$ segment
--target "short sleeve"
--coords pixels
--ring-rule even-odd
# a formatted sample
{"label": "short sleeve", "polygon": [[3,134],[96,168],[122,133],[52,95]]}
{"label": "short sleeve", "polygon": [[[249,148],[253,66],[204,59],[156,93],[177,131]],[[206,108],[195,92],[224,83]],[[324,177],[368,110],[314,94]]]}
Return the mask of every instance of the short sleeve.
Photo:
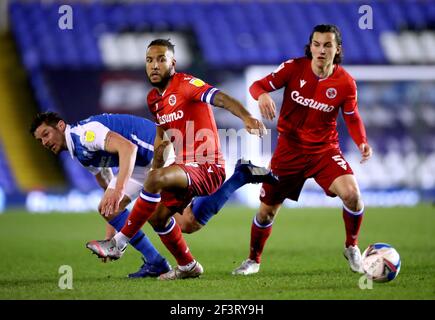
{"label": "short sleeve", "polygon": [[83,146],[90,151],[104,150],[106,136],[110,129],[99,122],[93,121],[85,124],[81,126],[80,141]]}
{"label": "short sleeve", "polygon": [[190,100],[201,101],[210,104],[212,104],[215,94],[220,90],[208,84],[202,80],[198,78],[193,78],[183,81],[183,93],[186,99]]}

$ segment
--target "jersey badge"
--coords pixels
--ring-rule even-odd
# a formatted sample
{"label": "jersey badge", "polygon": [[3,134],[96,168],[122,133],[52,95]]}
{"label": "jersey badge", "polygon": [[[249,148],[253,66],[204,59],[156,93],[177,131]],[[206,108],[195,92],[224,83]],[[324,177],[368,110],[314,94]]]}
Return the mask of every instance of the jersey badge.
{"label": "jersey badge", "polygon": [[334,99],[337,95],[337,90],[334,88],[328,88],[326,91],[326,96],[330,99]]}
{"label": "jersey badge", "polygon": [[302,88],[306,83],[307,82],[303,79],[301,79],[300,82],[300,88]]}
{"label": "jersey badge", "polygon": [[176,97],[173,93],[171,96],[170,94],[168,101],[170,105],[170,106],[174,106],[176,103]]}
{"label": "jersey badge", "polygon": [[197,87],[201,87],[205,85],[205,82],[197,78],[194,78],[190,80],[189,83],[190,83]]}
{"label": "jersey badge", "polygon": [[87,130],[85,133],[85,141],[88,142],[93,142],[95,139],[95,132],[91,131],[92,130]]}

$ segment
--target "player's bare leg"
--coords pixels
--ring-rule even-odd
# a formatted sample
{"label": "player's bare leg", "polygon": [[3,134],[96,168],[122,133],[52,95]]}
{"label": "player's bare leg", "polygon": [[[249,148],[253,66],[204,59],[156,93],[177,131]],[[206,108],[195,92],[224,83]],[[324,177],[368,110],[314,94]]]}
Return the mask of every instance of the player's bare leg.
{"label": "player's bare leg", "polygon": [[177,222],[180,226],[183,233],[193,233],[203,228],[210,219],[219,212],[226,202],[235,191],[246,184],[251,183],[265,183],[274,184],[278,182],[278,178],[272,172],[269,168],[254,165],[250,160],[239,159],[236,164],[234,172],[232,176],[224,182],[220,188],[210,195],[195,198],[188,207],[185,208],[182,214],[177,214],[174,216]]}
{"label": "player's bare leg", "polygon": [[356,179],[353,175],[348,174],[339,177],[334,180],[329,189],[332,192],[339,196],[343,203],[343,218],[345,225],[346,235],[346,239],[344,253],[345,258],[348,260],[350,268],[354,272],[362,273],[361,262],[361,252],[358,246],[358,236],[364,212],[364,206]]}
{"label": "player's bare leg", "polygon": [[274,219],[282,204],[268,205],[262,202],[261,202],[259,210],[253,221],[251,228],[250,253],[248,259],[242,262],[242,264],[231,273],[234,275],[250,275],[258,272],[260,268],[261,257],[265,244],[271,233]]}
{"label": "player's bare leg", "polygon": [[175,220],[180,227],[183,233],[191,234],[199,230],[204,226],[198,222],[193,214],[191,206],[190,205],[184,209],[182,214],[177,213],[173,216]]}
{"label": "player's bare leg", "polygon": [[183,224],[185,232],[191,233],[197,231],[207,224],[210,219],[217,214],[229,199],[234,192],[245,185],[251,183],[262,183],[275,184],[279,182],[278,178],[269,168],[254,165],[250,160],[239,159],[236,164],[233,174],[216,190],[212,194],[205,196],[195,197],[185,213],[186,217],[181,222]]}

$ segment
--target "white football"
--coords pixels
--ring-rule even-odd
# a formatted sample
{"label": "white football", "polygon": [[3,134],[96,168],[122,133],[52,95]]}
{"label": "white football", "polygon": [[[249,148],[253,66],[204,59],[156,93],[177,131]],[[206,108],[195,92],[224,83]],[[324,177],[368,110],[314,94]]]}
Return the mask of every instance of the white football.
{"label": "white football", "polygon": [[401,265],[401,261],[399,253],[390,245],[385,243],[376,243],[369,245],[362,255],[362,267],[364,272],[368,278],[376,282],[387,282],[392,280],[396,278],[399,273]]}

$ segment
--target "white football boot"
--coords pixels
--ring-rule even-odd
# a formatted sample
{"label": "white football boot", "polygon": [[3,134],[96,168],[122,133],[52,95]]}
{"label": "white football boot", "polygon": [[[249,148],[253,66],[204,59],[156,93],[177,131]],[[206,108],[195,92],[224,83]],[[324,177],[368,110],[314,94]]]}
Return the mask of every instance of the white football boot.
{"label": "white football boot", "polygon": [[173,269],[165,273],[160,275],[157,280],[173,280],[191,278],[196,278],[200,276],[204,271],[202,265],[197,261],[196,261],[194,266],[189,270],[184,271],[179,268],[179,266],[177,266]]}
{"label": "white football boot", "polygon": [[258,272],[259,272],[260,266],[260,264],[253,260],[249,259],[248,259],[244,261],[243,261],[241,265],[232,272],[233,275],[247,275],[254,274]]}
{"label": "white football boot", "polygon": [[362,269],[362,258],[360,249],[356,245],[354,246],[350,246],[346,248],[345,248],[343,253],[345,258],[348,260],[350,268],[353,272],[362,273],[364,273]]}

